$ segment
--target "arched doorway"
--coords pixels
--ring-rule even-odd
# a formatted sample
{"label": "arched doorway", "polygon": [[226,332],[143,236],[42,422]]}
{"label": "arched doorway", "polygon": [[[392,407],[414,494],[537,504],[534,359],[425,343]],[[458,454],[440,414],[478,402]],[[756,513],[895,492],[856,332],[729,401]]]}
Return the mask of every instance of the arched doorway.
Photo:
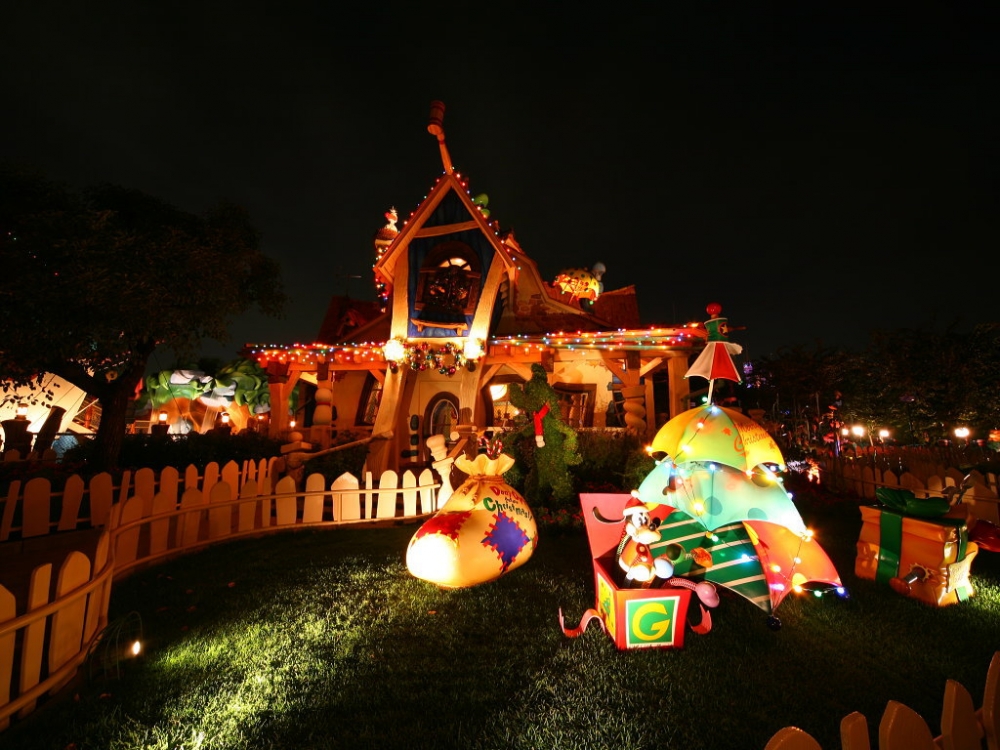
{"label": "arched doorway", "polygon": [[454,394],[443,392],[437,394],[428,402],[424,415],[420,449],[421,455],[426,462],[430,460],[426,446],[426,439],[437,434],[443,435],[449,448],[454,444],[452,433],[456,431],[459,423],[459,400]]}

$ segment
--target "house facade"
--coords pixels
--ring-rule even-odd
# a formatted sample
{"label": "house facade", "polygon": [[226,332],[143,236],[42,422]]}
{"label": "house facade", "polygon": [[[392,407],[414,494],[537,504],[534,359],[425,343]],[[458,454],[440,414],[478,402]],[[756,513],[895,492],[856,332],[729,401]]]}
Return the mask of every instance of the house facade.
{"label": "house facade", "polygon": [[288,435],[293,426],[307,444],[326,448],[336,431],[371,437],[368,467],[371,471],[402,470],[431,462],[426,438],[442,434],[450,447],[461,449],[485,430],[504,430],[515,414],[506,396],[507,387],[530,380],[532,363],[542,364],[561,400],[563,418],[572,428],[621,428],[651,439],[658,426],[689,406],[690,386],[685,377],[691,357],[703,349],[707,331],[699,323],[669,328],[640,328],[634,287],[604,291],[600,280],[604,267],[598,263],[591,269],[569,269],[549,283],[510,231],[504,232],[490,215],[484,197],[470,195],[467,180],[452,168],[442,125],[443,105],[434,104],[428,129],[438,140],[444,171],[421,204],[399,229],[394,209],[386,214],[387,224],[376,233],[374,271],[379,300],[359,303],[343,297],[333,298],[316,344],[287,346],[246,344],[241,355],[255,359],[268,371],[272,404],[285,404],[296,387],[303,413],[289,414],[282,407],[271,410],[269,429],[274,436]]}

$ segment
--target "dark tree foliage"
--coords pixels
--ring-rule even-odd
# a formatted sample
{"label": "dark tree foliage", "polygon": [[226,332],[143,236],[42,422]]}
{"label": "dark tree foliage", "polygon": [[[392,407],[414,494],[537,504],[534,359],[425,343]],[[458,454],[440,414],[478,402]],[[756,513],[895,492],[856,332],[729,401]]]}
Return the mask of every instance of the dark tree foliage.
{"label": "dark tree foliage", "polygon": [[78,192],[21,168],[1,165],[0,182],[0,376],[4,390],[38,381],[41,373],[55,373],[99,399],[103,414],[95,440],[95,464],[115,468],[125,432],[128,405],[139,389],[151,353],[162,344],[181,354],[193,354],[206,338],[225,343],[233,317],[255,307],[265,314],[278,315],[284,303],[278,264],[260,251],[260,237],[243,208],[223,202],[201,215],[190,214],[137,190],[105,184]]}
{"label": "dark tree foliage", "polygon": [[902,329],[874,332],[862,351],[783,349],[757,366],[765,375],[766,387],[776,394],[782,408],[798,414],[810,404],[812,394],[819,394],[821,411],[834,393],[842,394],[838,417],[846,424],[860,424],[871,430],[888,427],[896,441],[906,443],[931,442],[951,437],[956,426],[969,426],[976,437],[986,438],[991,429],[1000,428],[1000,324],[981,324],[965,332],[952,325],[943,329]]}

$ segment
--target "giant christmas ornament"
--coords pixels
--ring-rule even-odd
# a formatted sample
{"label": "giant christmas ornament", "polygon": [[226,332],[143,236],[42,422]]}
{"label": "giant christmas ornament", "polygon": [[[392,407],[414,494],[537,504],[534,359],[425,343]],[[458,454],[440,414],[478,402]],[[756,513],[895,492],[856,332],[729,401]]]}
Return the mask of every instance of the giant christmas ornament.
{"label": "giant christmas ornament", "polygon": [[406,563],[411,575],[444,588],[468,587],[491,581],[523,565],[531,556],[537,544],[537,526],[530,508],[524,498],[503,480],[502,475],[514,465],[514,459],[504,453],[494,456],[480,454],[473,461],[462,455],[454,465],[469,475],[467,480],[455,491],[442,508],[422,525],[410,540],[406,554]]}

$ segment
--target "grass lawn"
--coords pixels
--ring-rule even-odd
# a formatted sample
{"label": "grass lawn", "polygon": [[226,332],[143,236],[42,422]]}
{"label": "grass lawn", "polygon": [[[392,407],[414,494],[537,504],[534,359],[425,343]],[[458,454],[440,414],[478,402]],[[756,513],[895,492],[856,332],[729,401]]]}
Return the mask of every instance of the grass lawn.
{"label": "grass lawn", "polygon": [[837,567],[851,595],[846,599],[789,596],[777,611],[784,627],[770,631],[760,610],[724,590],[708,635],[687,634],[684,649],[619,652],[594,624],[578,639],[565,638],[557,625],[560,607],[572,626],[595,600],[585,532],[543,532],[533,559],[497,582],[449,592],[410,577],[403,562],[406,545],[418,526],[294,532],[226,544],[134,574],[113,589],[112,618],[139,613],[147,646],[143,657],[124,663],[120,676],[84,669],[77,686],[0,735],[3,750],[243,748],[588,748],[762,749],[773,733],[789,724],[806,729],[829,750],[839,748],[839,719],[855,709],[866,714],[874,741],[887,700],[900,700],[921,713],[937,734],[945,679],[958,679],[980,704],[989,659],[1000,646],[1000,555],[981,552],[972,567],[977,597],[959,605],[936,610],[853,575],[860,516],[855,503],[800,508]]}

